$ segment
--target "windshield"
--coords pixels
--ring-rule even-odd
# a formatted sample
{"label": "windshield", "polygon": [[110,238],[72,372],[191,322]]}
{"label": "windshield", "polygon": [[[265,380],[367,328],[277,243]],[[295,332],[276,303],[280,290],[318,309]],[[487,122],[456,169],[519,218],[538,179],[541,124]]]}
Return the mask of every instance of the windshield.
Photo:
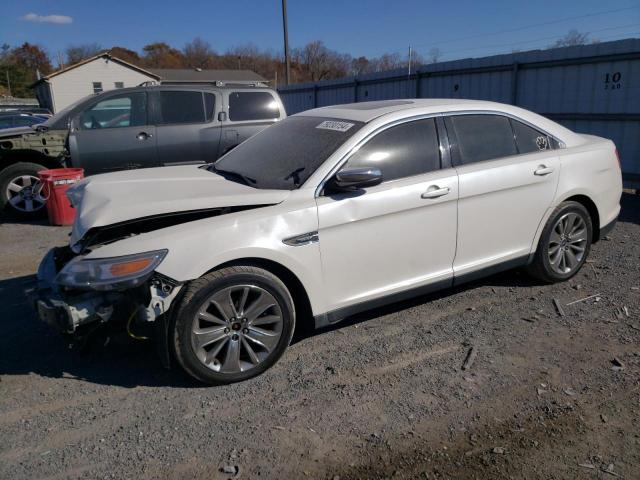
{"label": "windshield", "polygon": [[293,116],[288,118],[269,127],[233,149],[207,168],[232,180],[244,183],[255,188],[266,189],[292,190],[300,187],[331,154],[364,125],[362,122],[304,116]]}
{"label": "windshield", "polygon": [[65,117],[74,109],[79,105],[90,97],[94,97],[96,94],[90,94],[71,104],[56,113],[45,121],[41,125],[52,128],[65,128],[67,123],[68,119],[65,119],[63,124],[59,124],[61,119]]}

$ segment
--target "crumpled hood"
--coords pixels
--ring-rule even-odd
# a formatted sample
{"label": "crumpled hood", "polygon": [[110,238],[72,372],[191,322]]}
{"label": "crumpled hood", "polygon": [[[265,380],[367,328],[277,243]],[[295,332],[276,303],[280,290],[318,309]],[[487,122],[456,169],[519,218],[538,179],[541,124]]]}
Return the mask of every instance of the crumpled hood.
{"label": "crumpled hood", "polygon": [[197,166],[178,166],[124,171],[91,176],[76,184],[67,191],[67,195],[76,209],[76,216],[70,241],[71,246],[77,243],[89,229],[109,225],[140,218],[172,213],[235,206],[262,205],[281,203],[291,192],[284,190],[265,190],[257,189],[228,180],[219,175]]}

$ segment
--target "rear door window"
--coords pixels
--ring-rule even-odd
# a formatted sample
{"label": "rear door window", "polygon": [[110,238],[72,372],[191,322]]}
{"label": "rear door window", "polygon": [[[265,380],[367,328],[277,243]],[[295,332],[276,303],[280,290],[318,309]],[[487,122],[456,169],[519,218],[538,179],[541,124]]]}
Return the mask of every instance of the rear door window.
{"label": "rear door window", "polygon": [[554,148],[553,143],[549,136],[519,121],[510,118],[519,154],[523,154],[547,150]]}
{"label": "rear door window", "polygon": [[438,138],[434,119],[425,119],[404,123],[384,130],[375,136],[361,147],[348,160],[345,168],[365,167],[381,169],[384,182],[426,173],[440,168],[440,155]]}
{"label": "rear door window", "polygon": [[505,116],[481,114],[445,116],[446,129],[455,133],[457,140],[457,148],[453,148],[454,161],[459,164],[467,164],[514,155],[518,153],[509,119]]}
{"label": "rear door window", "polygon": [[146,93],[142,92],[129,93],[131,94],[115,96],[99,102],[83,112],[80,116],[80,127],[84,130],[110,128],[117,128],[146,125],[147,121],[147,110]]}
{"label": "rear door window", "polygon": [[275,119],[280,118],[280,113],[279,104],[271,93],[267,92],[229,92],[229,119],[232,121],[241,121],[262,120]]}
{"label": "rear door window", "polygon": [[205,103],[203,97],[203,92],[197,91],[159,91],[159,125],[191,124],[198,123],[204,123],[207,119],[205,112]]}

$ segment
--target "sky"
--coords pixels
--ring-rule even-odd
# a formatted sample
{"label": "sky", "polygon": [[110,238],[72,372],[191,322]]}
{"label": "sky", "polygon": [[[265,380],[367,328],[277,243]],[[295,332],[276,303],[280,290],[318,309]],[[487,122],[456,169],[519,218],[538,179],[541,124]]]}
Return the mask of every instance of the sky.
{"label": "sky", "polygon": [[[409,45],[425,56],[434,47],[441,51],[443,60],[481,56],[547,47],[570,30],[576,29],[602,41],[633,37],[640,38],[640,0],[555,0],[519,1],[366,0],[288,0],[289,41],[292,48],[320,39],[330,48],[356,56],[378,56],[386,52],[399,52],[405,56]],[[263,49],[283,50],[281,0],[185,0],[181,1],[113,0],[109,2],[88,2],[84,0],[1,0],[0,44],[7,43],[14,46],[27,42],[40,44],[54,58],[69,45],[96,43],[103,47],[122,46],[138,51],[146,44],[161,40],[180,49],[195,37],[201,37],[220,53],[231,47],[251,43]]]}

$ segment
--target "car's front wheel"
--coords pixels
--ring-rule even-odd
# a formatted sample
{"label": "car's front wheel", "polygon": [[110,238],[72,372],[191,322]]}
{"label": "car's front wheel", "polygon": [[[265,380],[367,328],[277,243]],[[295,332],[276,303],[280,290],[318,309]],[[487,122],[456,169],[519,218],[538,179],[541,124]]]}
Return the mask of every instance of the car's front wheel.
{"label": "car's front wheel", "polygon": [[20,162],[9,166],[0,171],[0,209],[8,208],[10,212],[25,218],[37,217],[43,214],[46,210],[46,200],[42,194],[41,184],[38,176],[38,172],[47,168],[38,164],[27,162]]}
{"label": "car's front wheel", "polygon": [[536,253],[533,261],[529,268],[529,272],[538,279],[551,283],[567,280],[577,273],[585,262],[589,253],[592,241],[593,226],[590,214],[582,204],[574,201],[565,201],[556,208],[547,222],[541,235]]}
{"label": "car's front wheel", "polygon": [[252,266],[234,266],[218,270],[190,283],[175,311],[173,319],[173,343],[175,356],[179,363],[188,374],[200,381],[211,384],[222,384],[242,381],[260,374],[270,367],[282,356],[292,337],[295,324],[295,310],[291,295],[281,280],[266,270]]}

